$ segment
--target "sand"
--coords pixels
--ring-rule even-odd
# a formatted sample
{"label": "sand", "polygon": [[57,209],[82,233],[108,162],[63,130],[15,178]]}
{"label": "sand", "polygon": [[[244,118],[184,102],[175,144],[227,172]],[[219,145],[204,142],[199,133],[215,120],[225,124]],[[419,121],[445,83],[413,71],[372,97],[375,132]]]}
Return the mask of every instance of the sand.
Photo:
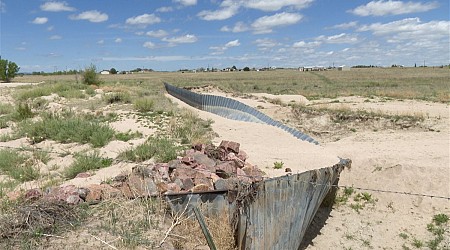
{"label": "sand", "polygon": [[[356,188],[362,188],[450,197],[450,129],[449,118],[450,110],[448,104],[409,100],[402,101],[394,100],[370,99],[358,97],[341,97],[338,102],[328,99],[309,101],[301,96],[283,96],[255,95],[255,98],[235,98],[281,121],[290,119],[288,108],[267,102],[262,97],[277,98],[286,103],[292,101],[312,105],[325,105],[329,107],[344,107],[394,114],[408,114],[423,115],[426,119],[424,123],[432,124],[432,130],[423,128],[400,130],[379,130],[375,132],[361,128],[356,132],[343,136],[338,141],[327,141],[318,146],[298,140],[289,134],[277,128],[266,125],[229,120],[209,113],[193,109],[180,101],[172,99],[181,106],[192,110],[204,119],[213,119],[213,130],[220,136],[213,141],[217,144],[222,140],[231,140],[241,143],[241,147],[249,156],[248,161],[257,165],[270,176],[285,175],[284,169],[278,170],[273,169],[274,162],[283,162],[285,167],[291,168],[294,173],[333,165],[339,161],[338,157],[349,158],[353,161],[351,170],[343,170],[339,185],[355,187],[355,192],[366,192]],[[319,235],[312,235],[311,243],[306,249],[402,249],[403,245],[412,249],[412,239],[416,238],[424,242],[433,238],[427,230],[427,224],[431,222],[433,215],[444,213],[450,216],[450,200],[375,191],[368,191],[376,202],[357,211],[349,206],[356,203],[353,199],[332,209],[324,223],[313,222]],[[99,170],[93,177],[73,179],[65,183],[80,186],[103,181],[132,168],[133,164],[123,163],[116,163],[112,167]],[[124,118],[111,125],[118,131],[139,131],[149,136],[153,131],[145,129],[136,119]],[[125,148],[142,143],[138,140],[128,143],[113,141],[99,151],[112,158]],[[48,143],[36,146],[49,147],[56,152],[78,148],[71,145],[60,145]],[[0,144],[0,146],[19,147],[28,144],[26,138]],[[54,160],[68,163],[72,160],[68,157]],[[407,240],[398,236],[402,233],[408,234]],[[6,133],[8,129],[0,130],[0,134]],[[443,239],[449,241],[448,232]]]}

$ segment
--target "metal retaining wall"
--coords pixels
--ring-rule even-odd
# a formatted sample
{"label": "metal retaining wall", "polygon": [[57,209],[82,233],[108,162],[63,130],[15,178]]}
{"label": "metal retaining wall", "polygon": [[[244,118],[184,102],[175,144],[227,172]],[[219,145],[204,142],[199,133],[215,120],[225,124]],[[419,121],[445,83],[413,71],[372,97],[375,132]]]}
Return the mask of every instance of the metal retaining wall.
{"label": "metal retaining wall", "polygon": [[167,92],[171,95],[195,108],[216,114],[230,119],[244,121],[262,123],[277,127],[291,134],[298,139],[310,142],[316,144],[320,144],[316,140],[309,136],[276,120],[249,106],[238,101],[228,98],[220,96],[199,94],[180,88],[174,86],[167,83],[164,83]]}

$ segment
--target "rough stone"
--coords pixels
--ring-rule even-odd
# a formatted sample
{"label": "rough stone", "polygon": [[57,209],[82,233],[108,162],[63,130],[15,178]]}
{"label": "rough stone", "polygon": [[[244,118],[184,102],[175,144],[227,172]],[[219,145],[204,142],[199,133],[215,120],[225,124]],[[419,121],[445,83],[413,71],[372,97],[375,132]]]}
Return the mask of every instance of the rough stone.
{"label": "rough stone", "polygon": [[251,183],[252,181],[252,179],[246,175],[246,174],[241,168],[237,168],[237,178],[242,181],[247,183]]}
{"label": "rough stone", "polygon": [[237,156],[239,159],[245,162],[248,158],[248,156],[246,152],[242,150],[240,150]]}
{"label": "rough stone", "polygon": [[124,185],[120,186],[119,189],[119,191],[123,194],[121,195],[129,199],[134,198],[135,198],[135,197],[132,192],[129,186],[127,185],[129,184],[124,183]]}
{"label": "rough stone", "polygon": [[206,145],[204,144],[197,144],[193,146],[193,149],[196,151],[200,151],[198,152],[204,153],[206,148]]}
{"label": "rough stone", "polygon": [[230,188],[230,186],[228,180],[230,179],[218,179],[214,182],[214,186],[216,190],[229,190]]}
{"label": "rough stone", "polygon": [[89,189],[85,188],[79,188],[78,190],[78,194],[81,199],[85,200],[89,192]]}
{"label": "rough stone", "polygon": [[144,181],[145,180],[140,177],[135,175],[131,175],[128,180],[128,184],[131,191],[134,195],[136,197],[143,197],[148,196],[148,193],[146,189],[146,185]]}
{"label": "rough stone", "polygon": [[147,179],[145,180],[146,182],[146,186],[148,195],[157,195],[158,193],[158,187],[155,182],[151,179]]}
{"label": "rough stone", "polygon": [[70,197],[69,195],[65,201],[67,204],[72,205],[76,205],[84,201],[77,195],[70,195]]}
{"label": "rough stone", "polygon": [[179,185],[180,189],[184,189],[184,186],[182,181],[180,180],[182,179],[174,179],[176,180],[172,182],[175,183],[178,187]]}
{"label": "rough stone", "polygon": [[158,192],[161,194],[167,192],[168,190],[168,184],[167,184],[163,182],[160,182],[156,184]]}
{"label": "rough stone", "polygon": [[181,179],[181,180],[183,183],[182,189],[187,191],[188,190],[192,189],[194,186],[194,181],[193,183],[192,179],[188,178],[189,179]]}
{"label": "rough stone", "polygon": [[87,178],[91,176],[92,175],[86,172],[82,172],[84,173],[79,173],[74,177],[77,178]]}
{"label": "rough stone", "polygon": [[230,152],[225,158],[226,161],[230,161],[234,162],[235,165],[240,168],[244,167],[245,162],[238,158],[235,153]]}
{"label": "rough stone", "polygon": [[204,184],[200,184],[195,186],[194,186],[191,191],[194,192],[200,192],[211,191],[211,189],[208,185]]}
{"label": "rough stone", "polygon": [[225,141],[225,140],[220,143],[219,147],[224,149],[228,151],[231,151],[237,154],[239,151],[240,144],[236,142],[230,141]]}
{"label": "rough stone", "polygon": [[128,175],[126,174],[121,174],[113,178],[113,181],[118,182],[124,182],[128,179]]}
{"label": "rough stone", "polygon": [[254,181],[260,181],[263,179],[262,177],[264,173],[257,167],[253,165],[247,163],[242,169],[245,174],[246,175]]}
{"label": "rough stone", "polygon": [[101,185],[97,184],[92,184],[87,187],[87,188],[89,191],[87,194],[86,199],[85,197],[86,202],[92,203],[93,202],[98,202],[102,200],[102,189]]}
{"label": "rough stone", "polygon": [[189,156],[184,156],[186,157],[182,157],[181,162],[185,164],[190,165],[194,164],[195,160],[194,158]]}
{"label": "rough stone", "polygon": [[28,190],[27,190],[24,195],[24,198],[27,200],[34,200],[38,199],[43,195],[41,190],[36,188]]}
{"label": "rough stone", "polygon": [[235,166],[232,162],[227,161],[219,163],[216,167],[216,174],[220,177],[225,179],[235,175],[236,171],[236,167]]}
{"label": "rough stone", "polygon": [[292,172],[291,168],[285,168],[285,172]]}
{"label": "rough stone", "polygon": [[115,198],[122,196],[122,192],[118,189],[111,186],[107,184],[100,184],[102,191],[102,199],[106,199]]}
{"label": "rough stone", "polygon": [[167,185],[167,189],[168,189],[166,193],[170,194],[171,193],[177,193],[181,191],[181,187],[175,183],[168,183]]}
{"label": "rough stone", "polygon": [[146,177],[150,177],[152,175],[152,171],[150,167],[141,165],[140,165],[132,168],[132,173],[135,175],[139,176],[143,178]]}
{"label": "rough stone", "polygon": [[195,152],[192,156],[196,162],[200,164],[205,166],[208,169],[213,168],[216,166],[216,162],[212,159],[210,158],[206,155],[200,152]]}
{"label": "rough stone", "polygon": [[183,166],[185,167],[180,167],[176,169],[172,172],[172,180],[179,179],[185,179],[194,178],[197,172],[199,172],[185,165]]}

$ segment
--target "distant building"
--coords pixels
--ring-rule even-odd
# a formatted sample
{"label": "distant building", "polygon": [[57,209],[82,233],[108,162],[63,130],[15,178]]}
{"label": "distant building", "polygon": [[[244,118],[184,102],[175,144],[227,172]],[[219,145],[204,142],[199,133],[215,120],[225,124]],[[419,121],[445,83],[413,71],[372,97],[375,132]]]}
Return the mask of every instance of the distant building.
{"label": "distant building", "polygon": [[345,65],[341,65],[343,66],[338,66],[337,70],[338,68],[338,71],[349,71],[350,69],[350,67]]}
{"label": "distant building", "polygon": [[103,70],[99,72],[101,73],[99,74],[104,75],[109,75],[110,74],[109,70]]}
{"label": "distant building", "polygon": [[303,72],[304,71],[322,71],[326,70],[324,66],[317,66],[311,67],[313,66],[309,66],[307,67],[299,67],[298,70]]}

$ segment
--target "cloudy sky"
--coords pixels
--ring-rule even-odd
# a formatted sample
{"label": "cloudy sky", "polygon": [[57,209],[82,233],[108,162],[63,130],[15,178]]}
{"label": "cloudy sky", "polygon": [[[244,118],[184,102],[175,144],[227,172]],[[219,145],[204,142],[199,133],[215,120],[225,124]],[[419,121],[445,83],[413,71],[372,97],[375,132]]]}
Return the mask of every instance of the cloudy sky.
{"label": "cloudy sky", "polygon": [[440,65],[449,63],[450,51],[449,33],[450,27],[449,15],[450,9],[448,0],[427,1],[421,0],[404,1],[390,0],[363,1],[359,0],[205,0],[107,0],[68,0],[64,1],[22,0],[0,0],[0,51],[2,58],[11,60],[20,65],[22,72],[82,69],[92,63],[100,69],[128,70],[140,67],[171,71],[183,68],[213,67],[220,68],[235,66],[263,67],[271,66],[282,67],[348,65],[368,64],[383,66],[398,64],[407,66],[422,65]]}

